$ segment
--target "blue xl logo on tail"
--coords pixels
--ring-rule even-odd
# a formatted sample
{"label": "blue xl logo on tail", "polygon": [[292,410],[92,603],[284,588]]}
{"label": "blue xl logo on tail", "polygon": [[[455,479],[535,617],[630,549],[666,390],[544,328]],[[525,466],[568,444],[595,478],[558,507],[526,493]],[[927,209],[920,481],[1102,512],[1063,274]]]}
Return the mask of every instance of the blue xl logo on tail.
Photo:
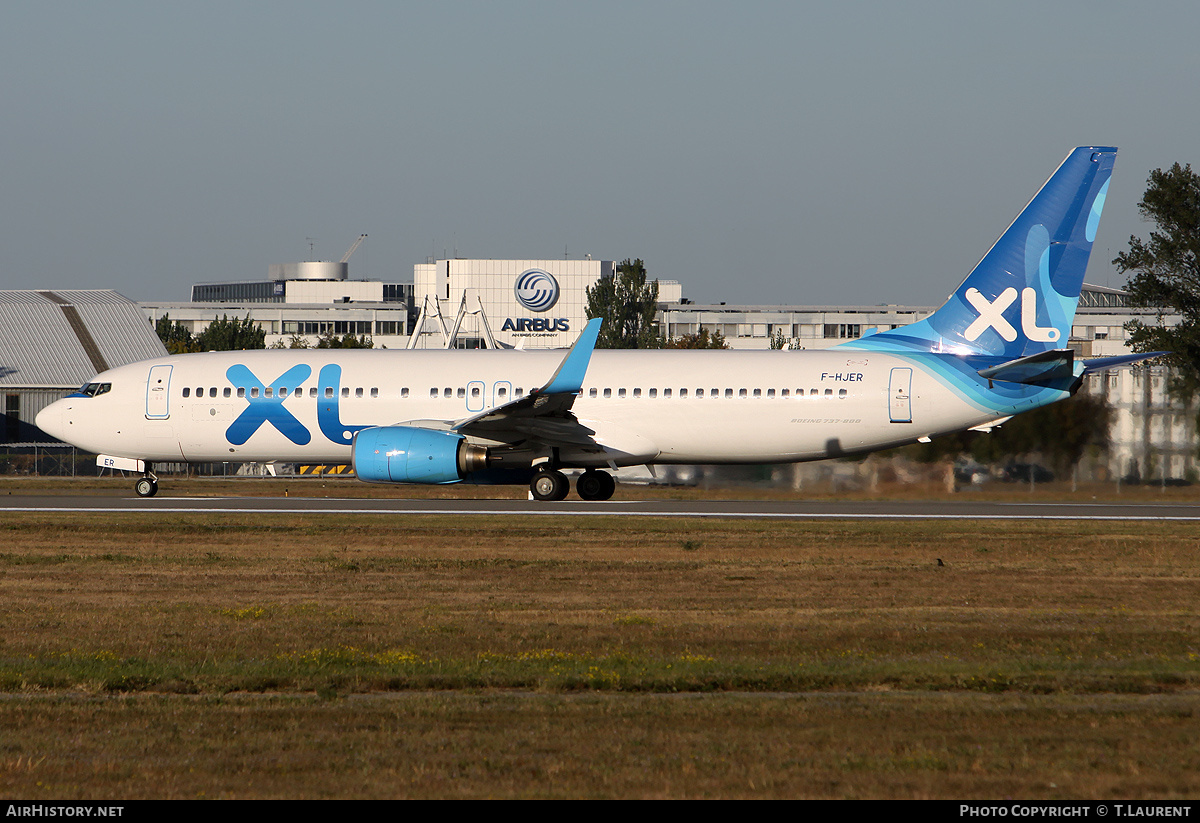
{"label": "blue xl logo on tail", "polygon": [[1106,147],[1078,147],[1066,159],[941,308],[921,321],[839,345],[847,349],[902,352],[947,352],[1015,359],[1064,346],[1069,336],[1086,269],[1105,201],[1117,149]]}

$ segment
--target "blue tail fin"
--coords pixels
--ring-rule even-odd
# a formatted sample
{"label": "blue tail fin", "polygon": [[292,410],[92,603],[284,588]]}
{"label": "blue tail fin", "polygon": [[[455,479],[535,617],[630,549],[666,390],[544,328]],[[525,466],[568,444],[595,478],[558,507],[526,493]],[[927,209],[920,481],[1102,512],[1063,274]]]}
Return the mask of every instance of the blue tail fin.
{"label": "blue tail fin", "polygon": [[842,344],[841,348],[878,351],[940,352],[989,355],[1013,359],[1066,346],[1116,156],[1115,147],[1079,147],[1072,152],[942,307],[925,319],[911,325]]}

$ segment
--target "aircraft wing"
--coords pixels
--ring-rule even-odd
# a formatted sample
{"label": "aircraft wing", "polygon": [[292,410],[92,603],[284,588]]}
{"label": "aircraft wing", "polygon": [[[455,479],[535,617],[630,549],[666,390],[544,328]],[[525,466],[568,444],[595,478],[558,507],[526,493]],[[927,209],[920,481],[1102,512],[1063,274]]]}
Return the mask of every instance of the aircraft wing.
{"label": "aircraft wing", "polygon": [[543,386],[507,403],[454,422],[450,428],[458,433],[509,443],[533,439],[555,445],[584,445],[593,443],[594,430],[582,425],[571,412],[571,408],[582,387],[584,378],[603,320],[595,318],[590,320],[549,381]]}

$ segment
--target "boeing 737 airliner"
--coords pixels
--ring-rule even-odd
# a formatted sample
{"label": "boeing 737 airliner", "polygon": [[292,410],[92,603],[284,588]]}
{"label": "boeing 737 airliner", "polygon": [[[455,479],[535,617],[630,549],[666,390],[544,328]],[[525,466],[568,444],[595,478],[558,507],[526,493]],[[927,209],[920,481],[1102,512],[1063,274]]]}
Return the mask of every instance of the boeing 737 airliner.
{"label": "boeing 737 airliner", "polygon": [[140,472],[136,493],[147,497],[157,492],[154,461],[352,463],[359,479],[382,483],[526,482],[539,500],[562,500],[570,490],[563,468],[582,468],[575,490],[585,500],[606,500],[616,485],[606,468],[645,464],[760,463],[816,460],[894,447],[961,430],[995,425],[1009,417],[1065,398],[1079,388],[1085,373],[1143,359],[1145,354],[1078,362],[1066,345],[1115,159],[1116,148],[1079,147],[1068,157],[941,308],[924,320],[817,352],[760,351],[594,350],[601,319],[591,319],[570,351],[511,351],[268,350],[188,354],[132,364],[100,373],[77,392],[45,408],[36,424],[52,436],[98,454],[100,465]]}

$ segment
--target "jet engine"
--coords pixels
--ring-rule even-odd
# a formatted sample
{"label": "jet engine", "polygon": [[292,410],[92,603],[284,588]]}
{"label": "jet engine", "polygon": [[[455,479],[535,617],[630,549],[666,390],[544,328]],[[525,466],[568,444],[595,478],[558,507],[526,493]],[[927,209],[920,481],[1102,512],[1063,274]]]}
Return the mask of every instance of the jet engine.
{"label": "jet engine", "polygon": [[359,479],[369,482],[443,484],[459,482],[469,473],[485,469],[487,462],[487,448],[466,442],[463,436],[455,433],[405,426],[386,426],[360,430],[355,436],[352,449],[353,467]]}

